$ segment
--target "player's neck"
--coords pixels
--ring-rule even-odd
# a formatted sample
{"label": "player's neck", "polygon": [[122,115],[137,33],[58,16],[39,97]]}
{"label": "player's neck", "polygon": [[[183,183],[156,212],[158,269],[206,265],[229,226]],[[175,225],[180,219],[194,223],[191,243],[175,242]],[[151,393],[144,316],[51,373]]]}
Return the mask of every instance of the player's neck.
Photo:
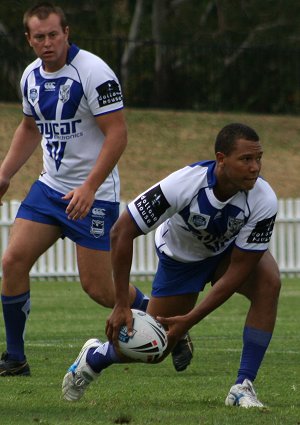
{"label": "player's neck", "polygon": [[213,189],[214,194],[217,199],[221,202],[224,202],[231,198],[236,192],[226,191],[215,186]]}
{"label": "player's neck", "polygon": [[52,61],[43,61],[43,68],[45,72],[50,73],[54,73],[58,71],[64,67],[66,65],[67,61],[69,46],[70,45],[68,45],[61,56],[56,60]]}

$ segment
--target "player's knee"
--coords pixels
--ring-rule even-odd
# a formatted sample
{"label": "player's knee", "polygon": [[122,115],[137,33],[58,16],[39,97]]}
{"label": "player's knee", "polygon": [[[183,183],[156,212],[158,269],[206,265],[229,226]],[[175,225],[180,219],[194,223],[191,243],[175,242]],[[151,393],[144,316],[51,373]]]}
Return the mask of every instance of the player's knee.
{"label": "player's knee", "polygon": [[280,272],[275,271],[270,277],[269,280],[270,291],[272,292],[274,298],[278,298],[280,293],[281,287],[281,285]]}
{"label": "player's knee", "polygon": [[82,287],[83,289],[89,296],[92,299],[96,302],[104,307],[111,308],[113,308],[114,304],[114,292],[107,287],[102,285],[98,283],[97,285],[93,284],[87,283],[82,282]]}
{"label": "player's knee", "polygon": [[29,268],[24,260],[24,256],[16,254],[8,250],[4,253],[4,254],[2,258],[2,270],[3,276],[9,276],[20,272],[24,273],[28,271],[28,273],[30,268]]}
{"label": "player's knee", "polygon": [[272,256],[268,253],[267,253],[262,263],[262,267],[259,270],[258,276],[258,280],[259,286],[263,296],[270,299],[274,299],[278,298],[280,293],[281,285],[280,271],[278,265]]}
{"label": "player's knee", "polygon": [[259,283],[258,281],[259,287],[259,291],[260,297],[262,297],[266,300],[274,301],[278,299],[280,294],[281,286],[280,271],[275,269],[271,269],[261,277]]}

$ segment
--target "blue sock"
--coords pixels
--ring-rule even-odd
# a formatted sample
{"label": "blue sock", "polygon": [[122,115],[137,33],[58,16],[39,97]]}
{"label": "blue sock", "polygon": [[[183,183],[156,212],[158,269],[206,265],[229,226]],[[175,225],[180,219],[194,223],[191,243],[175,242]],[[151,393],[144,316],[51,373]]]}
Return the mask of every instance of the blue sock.
{"label": "blue sock", "polygon": [[145,295],[136,287],[135,286],[136,292],[136,297],[131,307],[132,308],[144,311],[146,311],[148,305],[149,299],[149,297]]}
{"label": "blue sock", "polygon": [[30,291],[16,296],[7,296],[1,295],[2,306],[6,332],[6,338],[8,358],[19,361],[23,361],[25,357],[24,348],[24,342],[25,326],[30,310]]}
{"label": "blue sock", "polygon": [[255,379],[263,359],[272,337],[272,333],[249,327],[245,327],[243,334],[243,349],[236,384],[242,383],[244,379],[248,379],[253,382]]}
{"label": "blue sock", "polygon": [[114,348],[113,344],[108,341],[97,348],[89,348],[86,358],[87,362],[94,372],[99,373],[104,369],[111,365],[115,363],[122,363],[116,352]]}

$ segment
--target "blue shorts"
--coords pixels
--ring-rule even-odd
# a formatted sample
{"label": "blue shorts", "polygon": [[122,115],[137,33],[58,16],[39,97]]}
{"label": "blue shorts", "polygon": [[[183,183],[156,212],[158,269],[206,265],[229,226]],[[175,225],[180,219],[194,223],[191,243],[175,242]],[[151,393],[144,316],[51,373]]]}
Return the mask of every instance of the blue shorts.
{"label": "blue shorts", "polygon": [[16,217],[36,222],[58,226],[61,230],[61,238],[67,237],[79,245],[90,249],[110,251],[110,232],[111,228],[119,216],[119,203],[95,200],[87,216],[81,220],[69,220],[65,211],[69,201],[62,199],[63,194],[54,190],[40,181],[35,181],[28,194],[21,204]]}
{"label": "blue shorts", "polygon": [[175,260],[162,253],[157,250],[157,254],[159,258],[158,268],[153,281],[152,288],[152,296],[157,297],[171,296],[195,293],[202,291],[207,283],[211,282],[217,267],[221,260],[232,250],[233,244],[219,255],[197,262],[187,263],[183,263]]}

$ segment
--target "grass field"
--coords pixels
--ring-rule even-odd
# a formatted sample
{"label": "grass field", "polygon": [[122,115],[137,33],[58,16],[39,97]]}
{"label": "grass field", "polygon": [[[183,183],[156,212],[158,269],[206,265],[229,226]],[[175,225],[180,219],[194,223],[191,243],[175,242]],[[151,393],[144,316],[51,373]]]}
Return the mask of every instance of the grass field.
{"label": "grass field", "polygon": [[[290,279],[283,282],[277,325],[272,341],[255,384],[259,397],[269,408],[263,412],[256,409],[229,408],[224,406],[224,399],[235,378],[240,354],[242,330],[247,304],[243,297],[236,295],[190,331],[196,348],[193,363],[185,372],[176,373],[169,357],[160,365],[131,364],[127,365],[116,365],[106,370],[97,382],[93,383],[82,400],[76,403],[69,403],[61,400],[61,382],[67,368],[77,355],[85,340],[94,336],[104,338],[104,324],[109,310],[99,307],[83,293],[78,283],[68,282],[32,282],[32,310],[27,329],[27,353],[32,372],[32,377],[0,378],[0,425],[42,424],[47,425],[107,424],[158,425],[300,425],[300,341],[299,334],[300,312],[300,280]],[[0,339],[4,350],[4,330],[1,316]],[[138,285],[145,291],[149,292],[149,284],[145,282]]]}
{"label": "grass field", "polygon": [[[27,329],[27,354],[32,370],[32,378],[0,378],[0,425],[44,424],[49,425],[105,424],[160,425],[300,425],[300,339],[299,334],[300,312],[300,281],[291,279],[284,282],[279,309],[278,320],[273,339],[255,384],[259,397],[269,408],[263,411],[224,407],[224,400],[230,387],[234,382],[239,362],[242,330],[247,304],[243,298],[237,295],[191,330],[195,348],[193,364],[183,373],[175,373],[170,358],[161,364],[153,366],[140,364],[117,365],[108,369],[99,380],[90,387],[82,401],[71,405],[60,399],[62,379],[67,368],[77,355],[85,340],[93,336],[104,338],[104,324],[109,311],[99,307],[84,295],[78,283],[66,282],[32,282],[32,311]],[[299,197],[300,178],[299,167],[299,147],[300,121],[298,117],[256,115],[232,113],[208,113],[138,110],[126,110],[129,134],[129,144],[119,166],[122,182],[122,198],[128,200],[153,183],[178,167],[213,156],[213,145],[216,134],[227,123],[237,121],[253,126],[259,133],[264,147],[263,174],[281,198]],[[41,170],[40,150],[30,160],[14,178],[4,200],[16,199],[21,200]],[[14,131],[22,116],[20,105],[0,104],[0,162],[8,148]],[[0,316],[0,351],[5,348],[4,323]],[[140,285],[147,293],[150,285],[145,282]]]}
{"label": "grass field", "polygon": [[[199,160],[209,159],[213,157],[213,148],[216,135],[223,126],[231,122],[243,122],[255,128],[260,136],[264,149],[262,174],[269,181],[280,198],[299,197],[300,178],[299,167],[300,163],[299,154],[300,122],[299,117],[246,114],[236,113],[218,113],[125,109],[128,126],[128,146],[120,161],[119,165],[121,180],[121,195],[123,200],[129,200],[152,184],[176,169]],[[41,153],[39,148],[33,156],[12,181],[11,187],[5,196],[4,200],[16,199],[21,200],[25,195],[31,182],[36,179],[41,171]],[[22,116],[21,105],[0,103],[0,160],[3,158],[10,144],[13,133]]]}

